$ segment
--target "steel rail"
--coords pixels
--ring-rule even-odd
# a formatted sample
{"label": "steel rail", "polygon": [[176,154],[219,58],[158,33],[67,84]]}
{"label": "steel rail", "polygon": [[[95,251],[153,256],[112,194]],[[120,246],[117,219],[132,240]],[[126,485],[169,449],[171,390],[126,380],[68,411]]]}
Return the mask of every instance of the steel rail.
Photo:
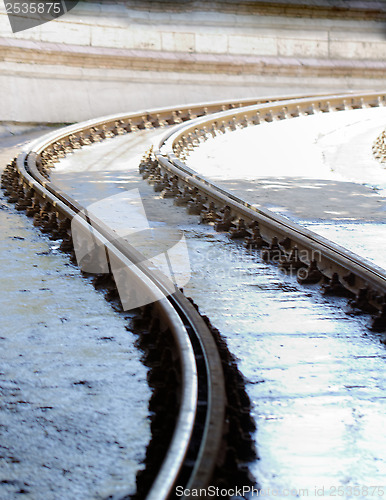
{"label": "steel rail", "polygon": [[[215,135],[220,130],[241,127],[319,113],[386,105],[386,95],[378,93],[360,93],[355,95],[351,94],[323,96],[247,106],[237,110],[229,110],[198,118],[168,131],[160,142],[155,155],[162,170],[172,176],[176,176],[182,185],[196,188],[207,199],[206,206],[212,201],[219,207],[230,206],[235,217],[243,218],[247,222],[257,222],[266,241],[270,242],[273,237],[291,238],[289,249],[280,248],[282,252],[288,255],[295,246],[300,249],[309,251],[310,256],[320,251],[322,258],[318,265],[323,274],[332,280],[333,274],[338,274],[341,285],[356,295],[366,289],[367,301],[380,312],[384,309],[386,300],[386,270],[319,235],[265,208],[258,208],[237,197],[232,193],[193,171],[182,160],[185,156],[185,151],[198,145],[201,139],[205,140],[209,134]],[[305,264],[310,265],[312,260],[305,259]]]}
{"label": "steel rail", "polygon": [[[184,486],[191,488],[204,488],[208,486],[222,448],[223,440],[226,399],[224,377],[219,354],[213,338],[202,318],[182,293],[177,290],[173,294],[157,302],[163,314],[165,323],[173,323],[172,331],[181,356],[181,369],[183,376],[183,398],[175,431],[163,464],[147,496],[149,500],[165,499],[171,496],[183,468],[184,459],[188,454],[190,443],[196,427],[203,427],[197,452],[192,470]],[[51,133],[31,143],[17,160],[17,168],[25,183],[46,202],[49,201],[59,216],[70,220],[79,215],[87,232],[87,224],[92,224],[93,236],[98,238],[108,249],[109,261],[116,258],[122,263],[136,263],[136,268],[153,292],[155,300],[159,298],[158,290],[167,295],[161,275],[144,267],[144,257],[127,243],[123,244],[117,241],[114,234],[101,221],[94,218],[90,220],[83,207],[52,183],[39,171],[38,164],[41,153],[64,139],[97,129],[104,130],[106,126],[116,126],[116,121],[129,123],[131,131],[137,128],[150,128],[149,122],[161,126],[170,122],[181,122],[191,118],[193,113],[197,115],[204,115],[211,112],[248,105],[258,102],[270,102],[273,98],[266,98],[183,106],[179,108],[165,108],[128,114],[113,115],[73,125]],[[206,402],[201,401],[200,408],[206,403],[206,414],[198,424],[193,417],[197,418],[198,408],[198,366],[192,364],[192,353],[195,359],[203,358],[204,364],[206,389],[199,391],[206,392]]]}
{"label": "steel rail", "polygon": [[[195,427],[203,427],[198,448],[192,469],[184,485],[190,488],[204,488],[208,486],[223,445],[224,424],[226,400],[224,380],[220,357],[214,340],[206,324],[196,310],[180,291],[176,290],[173,294],[156,302],[166,324],[170,324],[175,341],[181,354],[181,368],[184,388],[179,415],[171,443],[158,475],[150,489],[147,498],[151,500],[165,499],[171,496],[184,466],[184,459],[188,454]],[[111,268],[111,260],[116,259],[122,263],[135,263],[137,271],[136,279],[145,282],[155,299],[159,299],[159,290],[162,294],[167,295],[161,276],[143,266],[144,257],[126,243],[117,242],[115,236],[101,221],[86,215],[83,207],[56,186],[43,175],[38,167],[40,155],[53,145],[82,133],[106,131],[106,127],[110,126],[117,133],[117,122],[126,127],[126,132],[174,123],[178,123],[192,118],[192,114],[201,115],[220,110],[248,105],[258,102],[270,102],[273,98],[266,98],[188,105],[177,108],[165,108],[128,114],[116,114],[72,125],[48,134],[28,145],[17,160],[17,167],[24,190],[32,189],[43,201],[51,204],[59,219],[72,220],[76,215],[80,217],[86,232],[88,224],[92,224],[93,236],[105,245],[109,262]],[[206,413],[198,424],[195,420],[198,412],[198,366],[193,364],[193,360],[204,359],[205,383],[207,387],[199,391],[206,394],[206,401],[200,401],[199,409],[206,405]]]}
{"label": "steel rail", "polygon": [[[169,449],[155,480],[146,498],[152,500],[166,499],[173,495],[173,490],[179,482],[179,475],[183,472],[184,462],[191,446],[193,434],[198,432],[196,428],[203,427],[198,454],[198,458],[185,486],[198,487],[206,487],[212,475],[222,443],[224,417],[226,401],[221,360],[211,333],[199,314],[186,298],[177,290],[169,297],[162,283],[143,263],[145,259],[135,250],[124,245],[117,244],[113,234],[97,220],[87,220],[89,216],[79,220],[87,233],[91,222],[93,235],[107,250],[106,254],[111,267],[123,266],[131,273],[130,279],[145,288],[154,299],[157,315],[172,332],[180,361],[183,387],[178,418]],[[45,180],[43,187],[40,174],[34,169],[34,154],[23,152],[17,159],[17,169],[25,187],[30,189],[46,203],[50,203],[59,216],[71,220],[80,213],[81,207],[62,193],[55,194],[55,186]],[[197,361],[203,357],[205,374],[201,374],[201,382]],[[197,422],[197,416],[206,404],[206,412],[204,417],[199,415],[201,420]],[[200,401],[199,396],[199,383],[205,387],[200,387]],[[138,262],[134,267],[133,262]]]}
{"label": "steel rail", "polygon": [[[43,137],[35,141],[31,142],[30,150],[38,154],[53,144],[57,143],[70,137],[82,133],[88,133],[94,128],[98,132],[102,132],[103,127],[110,127],[115,128],[118,121],[124,127],[126,132],[148,129],[182,123],[195,118],[230,109],[241,108],[255,104],[277,102],[277,101],[300,98],[298,94],[293,95],[261,97],[233,100],[215,101],[152,109],[147,109],[130,113],[119,113],[96,118],[66,126],[60,129],[44,135]],[[330,93],[321,93],[320,96],[332,95]]]}
{"label": "steel rail", "polygon": [[[57,160],[58,154],[74,148],[73,142],[81,139],[82,135],[103,138],[136,130],[178,124],[171,137],[169,131],[166,138],[175,140],[175,134],[182,136],[190,126],[204,125],[220,118],[248,116],[248,120],[260,120],[260,116],[256,114],[256,103],[266,115],[261,119],[269,121],[286,113],[313,113],[316,106],[320,108],[330,101],[337,107],[347,106],[347,99],[352,106],[362,106],[361,97],[350,95],[343,97],[321,95],[303,100],[286,97],[232,101],[191,105],[125,114],[116,114],[73,125],[51,133],[29,145],[17,159],[17,170],[20,178],[15,189],[25,193],[33,191],[41,204],[49,203],[58,220],[69,220],[80,214],[85,231],[92,222],[93,231],[105,246],[110,260],[116,259],[122,264],[136,263],[133,279],[141,281],[157,299],[160,293],[166,296],[162,279],[144,266],[142,256],[134,249],[115,240],[115,235],[98,220],[89,220],[81,206],[60,190],[49,180],[47,163]],[[208,486],[223,446],[224,420],[226,400],[224,380],[220,357],[214,339],[200,315],[179,290],[170,296],[157,301],[155,307],[162,320],[171,330],[180,354],[184,387],[179,415],[171,444],[158,474],[147,496],[152,500],[167,499],[173,495],[173,489],[183,475],[186,488],[204,488]],[[267,240],[274,234],[291,235],[299,244],[309,248],[309,231],[297,228],[278,217],[276,221],[267,213],[245,203],[191,171],[170,151],[167,156],[158,152],[157,157],[162,168],[180,177],[181,181],[194,185],[207,194],[208,198],[223,204],[231,204],[236,213],[244,213],[253,220],[257,214]],[[192,437],[199,433],[200,444],[195,454],[194,465],[184,465],[183,460],[188,456]],[[203,401],[198,401],[197,397],[200,375],[204,380],[205,414],[198,415],[202,411]],[[315,249],[328,246],[318,238],[312,243]],[[187,129],[184,123],[197,117],[202,116],[201,122],[191,121]],[[193,416],[202,418],[196,428]],[[363,94],[363,99],[370,103],[370,94]],[[198,367],[197,360],[203,358],[204,366]]]}
{"label": "steel rail", "polygon": [[[169,297],[161,277],[144,266],[144,257],[129,245],[117,242],[114,233],[100,221],[85,214],[84,208],[46,178],[39,170],[38,166],[40,154],[59,141],[92,130],[106,132],[106,126],[117,126],[117,120],[122,125],[129,125],[127,131],[164,125],[191,119],[193,113],[200,115],[224,109],[237,107],[257,102],[269,102],[270,99],[248,99],[235,102],[203,103],[199,105],[176,108],[164,108],[150,112],[146,111],[132,114],[112,115],[70,126],[46,135],[27,146],[17,159],[16,166],[19,177],[17,191],[25,193],[29,191],[44,204],[50,204],[58,220],[71,220],[76,217],[86,233],[91,223],[93,236],[105,248],[110,270],[118,264],[130,270],[132,280],[142,284],[154,298],[158,315],[171,330],[180,358],[183,388],[178,418],[171,442],[158,474],[147,495],[148,500],[157,500],[170,498],[176,485],[182,483],[187,488],[204,488],[209,485],[223,445],[226,400],[224,376],[220,356],[211,332],[197,311],[178,289]],[[194,465],[185,466],[184,461],[190,452],[189,463],[194,457]],[[192,445],[193,436],[200,443]],[[199,451],[189,452],[192,446]]]}

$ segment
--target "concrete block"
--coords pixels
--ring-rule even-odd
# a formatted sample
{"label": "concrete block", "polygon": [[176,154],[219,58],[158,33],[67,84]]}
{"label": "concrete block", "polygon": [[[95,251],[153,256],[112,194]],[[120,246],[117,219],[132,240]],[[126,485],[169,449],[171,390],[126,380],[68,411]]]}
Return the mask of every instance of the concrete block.
{"label": "concrete block", "polygon": [[97,47],[120,48],[128,49],[133,48],[135,44],[134,39],[132,32],[130,28],[122,29],[124,28],[117,28],[98,26],[94,26],[91,30],[91,45]]}
{"label": "concrete block", "polygon": [[228,52],[228,36],[221,34],[196,34],[196,52],[205,53],[222,53],[224,54]]}
{"label": "concrete block", "polygon": [[348,41],[344,42],[338,41],[331,41],[329,45],[329,54],[331,58],[358,59],[372,59],[385,60],[386,56],[386,41],[382,43],[359,41]]}
{"label": "concrete block", "polygon": [[193,33],[174,33],[175,43],[175,50],[178,51],[189,52],[193,52],[195,49],[195,34]]}
{"label": "concrete block", "polygon": [[152,26],[147,26],[146,28],[136,27],[130,28],[132,32],[133,40],[133,44],[134,48],[139,49],[158,50],[162,50],[161,33],[153,31]]}
{"label": "concrete block", "polygon": [[44,42],[49,42],[69,44],[80,45],[91,45],[91,27],[86,25],[80,24],[70,23],[58,20],[47,23],[40,26],[40,40]]}
{"label": "concrete block", "polygon": [[187,52],[193,52],[195,49],[195,35],[192,33],[170,32],[162,32],[161,35],[162,50],[168,51]]}
{"label": "concrete block", "polygon": [[175,49],[174,34],[171,32],[166,32],[166,31],[161,33],[161,38],[162,50],[167,51],[174,51]]}
{"label": "concrete block", "polygon": [[297,39],[285,38],[283,39],[278,39],[278,52],[280,56],[295,57],[293,56],[304,57],[313,57],[328,58],[328,41],[313,40]]}
{"label": "concrete block", "polygon": [[9,37],[13,36],[11,27],[9,22],[8,17],[5,13],[0,13],[0,37]]}
{"label": "concrete block", "polygon": [[384,24],[378,22],[376,23],[364,22],[359,25],[353,25],[352,23],[348,23],[343,26],[342,25],[340,30],[331,30],[329,37],[330,41],[339,41],[343,43],[348,42],[355,41],[380,42],[385,42],[386,40]]}
{"label": "concrete block", "polygon": [[278,55],[277,39],[270,37],[248,36],[230,36],[228,40],[229,46],[229,50],[228,48],[230,54],[241,54],[264,55]]}
{"label": "concrete block", "polygon": [[[42,25],[27,29],[29,30],[19,32],[12,34],[12,38],[21,39],[31,40],[34,41],[40,41],[41,39],[41,29]],[[47,23],[48,26],[51,23]],[[52,30],[52,27],[48,28]]]}

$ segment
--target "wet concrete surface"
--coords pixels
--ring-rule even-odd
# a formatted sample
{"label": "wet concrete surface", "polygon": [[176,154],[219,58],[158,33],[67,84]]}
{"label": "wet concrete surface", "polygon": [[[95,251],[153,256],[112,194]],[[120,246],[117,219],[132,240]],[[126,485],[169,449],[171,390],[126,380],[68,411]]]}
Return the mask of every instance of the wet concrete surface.
{"label": "wet concrete surface", "polygon": [[[199,304],[202,312],[208,315],[227,339],[230,349],[239,359],[239,368],[248,380],[247,391],[254,405],[253,414],[257,424],[255,439],[260,460],[253,464],[252,470],[264,492],[276,489],[278,498],[296,495],[286,493],[286,489],[297,491],[306,489],[310,498],[315,496],[315,488],[366,486],[371,484],[384,485],[386,476],[386,443],[384,429],[386,423],[385,366],[386,352],[380,336],[372,334],[367,329],[368,317],[347,315],[348,308],[346,300],[321,296],[314,287],[300,287],[294,277],[285,275],[272,266],[265,266],[259,257],[248,253],[240,246],[220,235],[209,235],[204,243],[201,234],[192,235],[189,239],[193,269],[199,269],[184,290]],[[351,498],[348,488],[342,498]]]}
{"label": "wet concrete surface", "polygon": [[201,144],[188,157],[187,164],[202,175],[231,191],[241,198],[258,207],[264,207],[301,224],[385,268],[386,260],[384,249],[386,238],[386,169],[373,157],[371,147],[373,142],[386,125],[386,108],[367,109],[321,114],[268,123],[227,133]]}
{"label": "wet concrete surface", "polygon": [[[130,315],[122,316],[116,314],[103,297],[58,248],[58,243],[44,236],[32,225],[32,221],[9,205],[0,192],[0,316],[0,499],[25,498],[36,500],[105,498],[113,494],[134,493],[136,488],[135,477],[142,464],[150,437],[150,423],[148,419],[148,403],[151,395],[146,380],[147,370],[140,361],[141,354],[134,344],[137,336],[128,328]],[[0,142],[2,167],[17,151],[28,137],[5,137]],[[27,134],[29,139],[42,133]]]}
{"label": "wet concrete surface", "polygon": [[342,487],[340,498],[369,498],[364,489],[354,495],[351,488],[386,484],[386,443],[384,429],[386,425],[385,362],[386,354],[383,335],[371,333],[368,329],[370,317],[351,312],[346,300],[319,295],[318,286],[301,287],[293,276],[287,276],[274,267],[263,263],[259,255],[245,251],[241,244],[231,240],[224,234],[215,233],[211,226],[198,225],[198,217],[187,215],[184,208],[173,206],[172,200],[162,199],[138,174],[137,168],[142,154],[151,143],[157,139],[159,132],[150,131],[113,139],[76,152],[60,162],[50,175],[52,179],[82,203],[87,203],[135,188],[140,190],[150,225],[165,228],[166,236],[171,229],[183,230],[189,249],[192,278],[185,288],[186,295],[191,296],[227,340],[231,351],[239,358],[239,367],[248,380],[247,389],[253,404],[257,430],[254,437],[260,459],[251,465],[251,469],[266,496],[281,498],[308,496],[319,496],[315,489],[325,488],[324,496],[335,497],[333,488]]}

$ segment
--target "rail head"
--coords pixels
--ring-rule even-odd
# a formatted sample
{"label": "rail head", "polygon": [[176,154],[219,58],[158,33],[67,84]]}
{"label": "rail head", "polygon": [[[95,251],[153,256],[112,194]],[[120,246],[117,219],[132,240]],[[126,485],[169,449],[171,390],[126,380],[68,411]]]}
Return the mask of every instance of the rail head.
{"label": "rail head", "polygon": [[[171,444],[156,480],[147,497],[152,500],[166,499],[171,492],[178,476],[184,458],[187,452],[193,431],[198,401],[198,377],[195,357],[190,338],[179,314],[166,297],[159,299],[160,294],[158,286],[136,266],[132,265],[132,261],[117,249],[111,241],[111,237],[106,237],[93,227],[93,236],[108,252],[110,263],[114,260],[114,267],[122,266],[131,273],[130,279],[140,286],[146,288],[149,295],[154,297],[158,314],[171,331],[179,351],[184,389],[182,393],[179,415]],[[76,213],[63,202],[56,199],[54,195],[39,183],[27,172],[25,165],[28,160],[28,156],[25,152],[17,157],[17,169],[29,186],[34,189],[47,201],[51,202],[66,217],[75,217]],[[85,231],[89,231],[89,224],[81,218],[78,223],[83,226]]]}

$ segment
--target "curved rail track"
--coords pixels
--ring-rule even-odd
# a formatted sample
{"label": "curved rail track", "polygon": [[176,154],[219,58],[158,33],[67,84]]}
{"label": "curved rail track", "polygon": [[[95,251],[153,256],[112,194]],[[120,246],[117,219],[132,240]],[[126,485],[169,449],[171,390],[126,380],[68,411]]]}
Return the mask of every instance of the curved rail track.
{"label": "curved rail track", "polygon": [[[11,202],[16,203],[16,208],[25,211],[44,232],[50,232],[54,238],[62,238],[61,250],[72,251],[71,232],[71,220],[78,215],[85,235],[91,230],[97,246],[104,248],[111,275],[113,267],[121,267],[129,270],[131,283],[146,289],[148,295],[154,298],[153,306],[144,308],[144,315],[151,316],[150,331],[158,338],[153,342],[165,352],[157,358],[172,361],[173,374],[164,378],[170,392],[176,389],[178,402],[170,409],[177,411],[171,440],[157,470],[157,475],[146,495],[147,499],[164,499],[173,497],[176,485],[192,489],[207,487],[212,481],[215,468],[221,467],[221,456],[225,462],[227,407],[231,398],[225,387],[223,366],[232,360],[220,355],[224,348],[216,334],[200,315],[192,303],[177,289],[170,296],[161,278],[143,264],[145,259],[134,249],[118,242],[110,229],[97,220],[84,215],[84,208],[49,181],[47,167],[74,149],[116,135],[143,129],[175,124],[209,112],[236,107],[256,101],[249,100],[233,103],[217,103],[177,109],[161,109],[151,114],[147,112],[133,115],[117,115],[68,127],[34,142],[7,167],[2,178],[2,185]],[[158,463],[161,457],[152,457]],[[142,486],[141,495],[148,485]],[[171,383],[169,378],[178,380]]]}
{"label": "curved rail track", "polygon": [[[52,233],[52,237],[63,240],[61,249],[72,251],[71,234],[71,220],[78,215],[85,232],[91,230],[107,257],[110,273],[117,264],[129,270],[131,280],[145,289],[154,300],[153,304],[144,308],[144,315],[150,317],[150,330],[155,335],[157,348],[166,350],[161,357],[173,374],[166,381],[177,394],[175,405],[176,415],[167,451],[161,454],[152,484],[145,497],[153,500],[173,498],[177,484],[186,488],[206,488],[215,481],[216,473],[227,460],[225,451],[233,438],[229,430],[229,412],[234,388],[229,388],[229,367],[232,363],[219,336],[178,288],[169,296],[162,280],[144,264],[142,256],[127,244],[119,243],[110,229],[84,212],[84,208],[49,181],[49,169],[61,158],[74,149],[114,136],[149,128],[176,125],[163,139],[154,157],[149,153],[140,166],[141,173],[182,204],[188,204],[189,210],[230,233],[232,237],[244,237],[249,248],[263,248],[265,259],[287,267],[304,268],[302,283],[323,282],[327,292],[354,296],[356,305],[377,315],[374,324],[377,329],[385,326],[386,304],[386,272],[327,240],[269,211],[251,206],[190,170],[182,161],[186,151],[210,135],[262,122],[294,117],[304,114],[385,105],[386,96],[377,94],[250,100],[205,104],[124,115],[114,115],[64,128],[34,142],[6,168],[1,184],[17,209],[25,211],[43,231]],[[233,375],[233,383],[237,385],[237,375]],[[237,458],[232,464],[237,467]]]}
{"label": "curved rail track", "polygon": [[224,189],[191,170],[184,162],[191,149],[203,141],[220,133],[262,123],[308,115],[369,107],[384,106],[386,102],[386,96],[382,94],[365,93],[356,95],[331,96],[291,100],[248,106],[236,111],[225,111],[195,120],[165,135],[155,153],[158,165],[149,170],[155,183],[163,183],[162,186],[181,198],[184,191],[184,201],[200,209],[202,221],[214,222],[217,227],[230,232],[231,237],[243,237],[250,248],[263,248],[262,255],[265,260],[274,262],[289,270],[302,269],[299,278],[300,283],[322,283],[324,293],[351,296],[358,307],[377,314],[373,324],[373,329],[383,329],[386,325],[386,271],[352,252],[293,222],[264,208],[258,208],[243,201]]}
{"label": "curved rail track", "polygon": [[[105,227],[98,226],[97,221],[83,220],[85,232],[89,230],[87,225],[92,223],[92,234],[106,250],[110,269],[117,265],[129,270],[131,274],[130,279],[133,284],[146,289],[148,294],[155,299],[150,316],[160,336],[172,337],[171,345],[173,362],[182,388],[179,395],[178,414],[172,440],[156,479],[147,495],[149,499],[169,498],[178,484],[188,487],[205,487],[212,476],[223,441],[223,426],[218,423],[224,423],[226,400],[221,360],[213,337],[208,327],[190,302],[178,290],[166,298],[167,292],[163,293],[163,283],[157,280],[153,273],[140,264],[133,267],[131,263],[143,260],[138,254],[114,241],[116,237]],[[45,181],[37,170],[33,153],[24,153],[18,157],[13,171],[16,181],[20,179],[26,192],[24,198],[18,196],[17,208],[27,210],[28,215],[34,215],[34,221],[45,231],[53,232],[55,237],[63,237],[62,250],[70,245],[70,221],[82,210],[75,202],[61,193],[50,183]]]}

